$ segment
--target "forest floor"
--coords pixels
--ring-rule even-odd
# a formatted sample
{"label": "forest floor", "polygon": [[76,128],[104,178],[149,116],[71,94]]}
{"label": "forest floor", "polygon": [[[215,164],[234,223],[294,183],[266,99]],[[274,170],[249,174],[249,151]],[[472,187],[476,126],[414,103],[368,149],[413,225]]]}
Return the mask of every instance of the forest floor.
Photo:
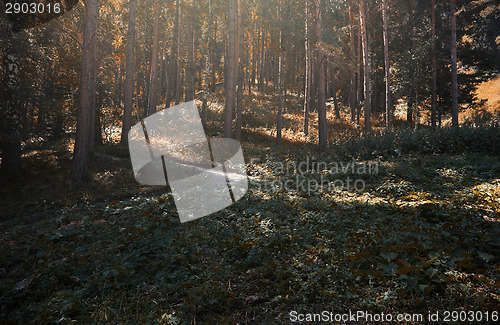
{"label": "forest floor", "polygon": [[[163,186],[141,186],[134,179],[127,149],[115,143],[96,148],[102,154],[91,162],[91,181],[72,188],[67,182],[71,159],[72,140],[26,144],[23,159],[26,175],[18,180],[3,181],[1,189],[0,244],[0,324],[67,324],[75,322],[86,324],[275,324],[292,323],[291,313],[318,313],[325,311],[340,314],[361,311],[389,314],[407,313],[424,319],[403,321],[398,324],[428,323],[429,312],[441,311],[439,324],[445,321],[445,311],[463,312],[448,316],[493,322],[500,308],[500,130],[496,127],[436,131],[434,136],[427,130],[363,136],[358,128],[342,122],[331,122],[331,150],[323,155],[306,141],[315,141],[314,123],[309,137],[300,132],[300,104],[289,98],[290,109],[284,116],[284,144],[280,151],[274,150],[273,130],[274,114],[265,107],[274,107],[273,99],[254,95],[245,97],[245,122],[242,142],[250,182],[248,194],[227,209],[181,225],[171,196]],[[208,121],[217,121],[222,101],[213,98]],[[222,124],[213,122],[209,126],[209,134],[219,137]],[[325,180],[335,182],[336,186],[313,187]],[[383,324],[359,319],[348,324]]]}

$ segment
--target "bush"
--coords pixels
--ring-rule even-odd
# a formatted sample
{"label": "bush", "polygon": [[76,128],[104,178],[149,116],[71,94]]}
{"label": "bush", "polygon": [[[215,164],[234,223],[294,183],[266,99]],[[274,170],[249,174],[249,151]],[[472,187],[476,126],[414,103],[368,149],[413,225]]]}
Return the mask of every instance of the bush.
{"label": "bush", "polygon": [[334,154],[342,158],[374,159],[380,156],[412,154],[416,153],[425,154],[450,154],[473,153],[500,154],[500,127],[495,125],[476,127],[466,126],[457,128],[453,127],[444,128],[432,131],[428,129],[413,130],[409,129],[397,130],[391,133],[384,132],[373,134],[363,134],[349,138],[339,139],[334,145]]}

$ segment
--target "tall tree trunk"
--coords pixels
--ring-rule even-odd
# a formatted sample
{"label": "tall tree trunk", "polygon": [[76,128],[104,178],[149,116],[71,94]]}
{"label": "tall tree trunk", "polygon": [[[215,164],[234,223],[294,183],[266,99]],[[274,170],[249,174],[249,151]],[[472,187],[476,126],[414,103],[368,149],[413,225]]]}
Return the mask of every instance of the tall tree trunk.
{"label": "tall tree trunk", "polygon": [[242,121],[243,117],[242,114],[243,110],[242,105],[244,81],[244,59],[245,55],[244,46],[244,28],[243,17],[245,17],[244,12],[244,2],[241,0],[239,2],[240,9],[239,18],[239,43],[238,41],[239,49],[239,56],[237,84],[236,116],[235,133],[235,138],[239,140],[241,139],[241,135]]}
{"label": "tall tree trunk", "polygon": [[203,83],[203,95],[201,116],[203,127],[204,125],[205,131],[207,126],[206,123],[207,108],[208,102],[209,82],[211,71],[211,66],[212,40],[212,11],[211,0],[208,0],[208,28],[206,32],[205,39],[208,45],[204,53],[205,58],[205,63]]}
{"label": "tall tree trunk", "polygon": [[[283,37],[281,29],[279,32],[278,47],[278,100],[277,124],[276,147],[279,150],[282,144],[282,118],[284,109],[285,99],[284,95],[285,91],[284,78],[284,62]],[[278,10],[278,18],[281,23],[281,8],[283,7],[280,3],[280,7]]]}
{"label": "tall tree trunk", "polygon": [[92,112],[94,105],[92,102],[93,97],[92,90],[95,89],[95,73],[96,69],[94,49],[97,43],[97,32],[99,7],[98,0],[87,0],[86,5],[86,18],[84,30],[80,87],[79,102],[77,117],[76,133],[71,176],[72,182],[77,183],[82,181],[88,178],[88,164],[91,148],[91,144],[93,128]]}
{"label": "tall tree trunk", "polygon": [[183,32],[183,24],[184,12],[180,6],[179,11],[179,22],[177,34],[178,34],[177,39],[177,48],[176,61],[177,59],[175,74],[175,95],[174,97],[175,101],[175,105],[179,104],[181,99],[184,87],[183,88],[184,81],[183,83],[184,70],[181,64],[181,57],[183,57],[183,53],[180,51],[182,50],[181,45],[181,39]]}
{"label": "tall tree trunk", "polygon": [[366,20],[364,6],[364,0],[360,0],[359,5],[360,16],[361,28],[362,39],[363,51],[364,75],[364,113],[364,119],[365,117],[364,126],[365,130],[368,131],[371,129],[371,125],[370,121],[371,115],[371,96],[370,91],[371,87],[370,82],[370,70],[369,57],[368,42],[368,38],[366,30]]}
{"label": "tall tree trunk", "polygon": [[459,123],[458,118],[458,88],[457,65],[456,28],[456,15],[455,0],[451,0],[450,4],[451,26],[451,77],[452,99],[452,126],[458,126]]}
{"label": "tall tree trunk", "polygon": [[228,64],[225,77],[226,81],[226,98],[224,112],[224,136],[227,138],[231,138],[232,130],[232,114],[234,102],[235,88],[235,83],[234,76],[235,78],[236,60],[235,54],[236,38],[235,16],[236,6],[236,0],[230,0],[229,4],[228,21],[228,39],[227,54]]}
{"label": "tall tree trunk", "polygon": [[215,93],[217,80],[216,79],[216,74],[219,70],[219,63],[216,58],[216,50],[215,50],[217,42],[217,38],[218,22],[217,18],[215,15],[215,20],[213,23],[213,31],[211,44],[212,44],[210,48],[211,50],[210,61],[211,59],[211,87],[213,93],[214,91]]}
{"label": "tall tree trunk", "polygon": [[413,107],[415,103],[414,98],[414,87],[416,87],[415,82],[415,69],[413,60],[414,50],[415,52],[414,31],[415,28],[414,23],[414,19],[413,17],[414,13],[413,4],[413,0],[409,0],[409,36],[410,44],[409,73],[410,85],[409,83],[407,106],[407,121],[410,126],[413,124]]}
{"label": "tall tree trunk", "polygon": [[175,0],[175,12],[174,21],[173,34],[170,55],[170,62],[168,74],[168,79],[166,99],[166,107],[170,107],[171,102],[173,97],[175,99],[175,94],[177,87],[177,76],[179,53],[178,42],[179,36],[180,4],[180,0]]}
{"label": "tall tree trunk", "polygon": [[195,40],[194,42],[195,34],[195,25],[194,21],[198,18],[194,16],[193,13],[194,8],[190,8],[190,10],[187,14],[188,28],[187,35],[188,39],[187,44],[187,63],[186,70],[185,101],[188,102],[194,99],[195,87],[194,83],[195,57]]}
{"label": "tall tree trunk", "polygon": [[332,93],[332,97],[334,102],[334,111],[336,121],[341,119],[340,113],[340,109],[337,96],[337,89],[336,89],[334,77],[332,77],[331,84]]}
{"label": "tall tree trunk", "polygon": [[322,46],[322,29],[321,6],[321,0],[314,0],[315,6],[315,29],[317,45],[316,47],[317,55],[317,77],[318,99],[318,127],[319,149],[321,151],[326,151],[327,147],[327,136],[326,113],[326,105],[325,82],[325,61]]}
{"label": "tall tree trunk", "polygon": [[[355,86],[356,79],[356,72],[352,72],[350,83],[349,103],[351,114],[351,123],[355,123],[356,115],[356,84]],[[352,6],[351,0],[347,0],[349,17],[349,22],[350,44],[350,54],[353,58],[355,54],[355,41],[354,30]]]}
{"label": "tall tree trunk", "polygon": [[304,114],[303,131],[306,136],[308,135],[309,121],[309,117],[311,97],[311,70],[312,66],[310,42],[310,30],[309,26],[310,12],[310,4],[309,0],[306,0],[305,9],[305,66],[304,99]]}
{"label": "tall tree trunk", "polygon": [[[257,50],[256,41],[258,45],[258,36],[257,38],[255,34],[253,38],[252,36],[252,42],[250,42],[252,48],[251,51],[251,72],[249,75],[248,90],[248,94],[250,95],[252,91],[252,87],[253,87],[255,83],[256,73],[256,58]],[[255,33],[257,33],[257,25],[254,21],[253,26]]]}
{"label": "tall tree trunk", "polygon": [[[90,156],[93,155],[96,144],[99,145],[99,137],[102,144],[102,135],[100,121],[100,107],[97,103],[97,94],[99,90],[97,88],[98,67],[100,64],[98,47],[98,43],[93,46],[92,47],[92,53],[95,69],[92,70],[92,74],[91,79],[92,79],[90,92],[92,97],[90,101],[91,105],[92,116],[91,118],[92,122],[90,140]],[[97,26],[95,39],[97,43],[99,31]]]}
{"label": "tall tree trunk", "polygon": [[161,104],[163,102],[164,96],[163,98],[164,93],[165,75],[165,68],[166,62],[164,54],[164,48],[160,47],[159,52],[159,58],[158,87],[158,98],[157,102]]}
{"label": "tall tree trunk", "polygon": [[158,62],[159,53],[158,55],[159,41],[159,17],[161,9],[160,5],[159,0],[155,0],[154,29],[153,43],[151,63],[150,74],[150,82],[148,104],[148,115],[153,115],[156,111],[158,92],[158,67],[159,69]]}
{"label": "tall tree trunk", "polygon": [[266,43],[265,41],[267,33],[264,28],[264,24],[262,21],[261,34],[261,47],[259,67],[259,73],[258,90],[260,91],[264,91],[264,78],[265,72],[264,74],[265,60],[265,47]]}
{"label": "tall tree trunk", "polygon": [[364,73],[361,73],[362,66],[361,62],[362,58],[361,52],[362,46],[361,20],[359,18],[358,44],[356,56],[357,68],[357,93],[356,91],[357,96],[356,103],[356,124],[360,126],[360,117],[361,103],[361,99],[363,95],[363,90],[362,88],[364,84]]}
{"label": "tall tree trunk", "polygon": [[390,77],[390,73],[389,50],[389,45],[387,23],[387,0],[382,0],[383,29],[384,51],[385,73],[385,105],[386,121],[386,125],[387,131],[391,131],[391,110]]}
{"label": "tall tree trunk", "polygon": [[2,56],[2,68],[3,70],[0,90],[0,94],[2,99],[2,108],[0,111],[0,149],[2,150],[1,171],[3,175],[16,176],[21,173],[21,119],[20,112],[21,108],[20,93],[20,58],[17,46],[18,42],[18,38],[17,34],[13,32],[12,26],[7,17],[4,6],[4,1],[0,6],[0,49]]}
{"label": "tall tree trunk", "polygon": [[131,127],[131,118],[133,105],[134,85],[134,54],[135,32],[135,19],[137,7],[137,0],[130,0],[130,4],[127,35],[126,56],[126,74],[124,101],[124,110],[122,124],[121,143],[127,143],[128,139],[128,133]]}
{"label": "tall tree trunk", "polygon": [[432,59],[432,73],[431,96],[431,126],[433,129],[436,128],[436,117],[437,97],[436,93],[437,83],[437,69],[436,46],[436,11],[435,0],[432,0],[431,17],[431,31],[432,53],[431,51]]}
{"label": "tall tree trunk", "polygon": [[283,91],[284,87],[283,76],[284,78],[283,69],[283,52],[281,48],[281,31],[280,34],[280,45],[278,63],[279,68],[278,77],[278,103],[277,122],[277,126],[276,145],[277,149],[281,149],[282,139],[282,119],[284,107],[284,96]]}
{"label": "tall tree trunk", "polygon": [[[340,109],[338,101],[337,94],[334,90],[332,95],[334,102],[334,111],[336,120],[340,120],[341,116],[340,115]],[[334,81],[331,82],[334,83]]]}

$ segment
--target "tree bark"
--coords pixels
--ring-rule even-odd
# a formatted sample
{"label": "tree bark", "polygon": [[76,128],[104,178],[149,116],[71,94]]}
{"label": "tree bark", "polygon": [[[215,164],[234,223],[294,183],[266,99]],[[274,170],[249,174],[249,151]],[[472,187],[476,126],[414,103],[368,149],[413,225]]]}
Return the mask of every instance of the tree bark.
{"label": "tree bark", "polygon": [[334,107],[335,119],[339,121],[340,121],[341,118],[340,113],[340,109],[338,101],[336,88],[334,79],[332,77],[332,95],[334,102]]}
{"label": "tree bark", "polygon": [[259,73],[258,90],[260,91],[264,91],[264,78],[265,72],[264,74],[265,60],[265,54],[266,40],[267,32],[266,32],[264,27],[264,23],[262,21],[261,32],[261,47],[259,67]]}
{"label": "tree bark", "polygon": [[311,90],[311,60],[310,37],[310,30],[309,26],[310,10],[309,0],[306,0],[305,9],[305,76],[304,89],[304,114],[303,131],[306,136],[308,135],[309,121],[310,104]]}
{"label": "tree bark", "polygon": [[325,61],[322,46],[322,30],[321,7],[321,0],[314,0],[315,6],[315,27],[317,46],[316,45],[317,57],[317,77],[318,99],[318,127],[319,149],[321,151],[326,151],[327,147],[327,136],[326,113],[326,105],[325,82]]}
{"label": "tree bark", "polygon": [[391,132],[391,114],[392,114],[391,110],[390,77],[389,47],[388,33],[387,22],[387,0],[382,0],[383,29],[384,52],[385,72],[385,105],[386,123],[386,127],[387,131]]}
{"label": "tree bark", "polygon": [[[283,52],[280,47],[279,51],[278,66],[279,64],[278,81],[278,103],[277,126],[276,145],[277,149],[281,149],[282,139],[282,119],[284,107],[284,87],[283,76],[284,78],[283,69]],[[281,42],[281,31],[280,33],[280,44]],[[281,47],[281,43],[280,46]]]}
{"label": "tree bark", "polygon": [[161,9],[160,5],[159,0],[155,0],[154,29],[153,43],[151,63],[150,74],[150,85],[149,89],[148,110],[148,115],[152,115],[156,112],[158,92],[158,70],[159,66],[158,64],[159,36],[159,18]]}
{"label": "tree bark", "polygon": [[95,73],[96,69],[94,49],[97,43],[97,32],[99,7],[98,0],[87,0],[86,5],[86,17],[82,53],[82,58],[79,101],[77,119],[75,143],[73,155],[73,162],[71,174],[71,182],[76,183],[88,179],[88,163],[92,144],[93,122],[92,118],[94,105],[92,102],[93,96],[92,91],[95,87]]}
{"label": "tree bark", "polygon": [[[283,38],[282,32],[280,29],[279,33],[278,46],[278,101],[277,124],[276,147],[279,150],[282,144],[282,118],[284,109],[285,99],[284,94],[285,90],[284,79],[284,54],[282,38]],[[281,10],[282,6],[280,4],[280,9],[278,9],[278,14],[280,22],[281,20]]]}
{"label": "tree bark", "polygon": [[183,72],[181,65],[181,58],[183,54],[181,51],[181,36],[183,32],[183,12],[182,7],[179,6],[178,21],[179,19],[178,25],[176,45],[177,49],[176,58],[176,70],[174,71],[175,75],[175,95],[174,97],[175,101],[175,105],[179,104],[182,96]]}
{"label": "tree bark", "polygon": [[413,17],[414,13],[413,6],[413,0],[409,0],[409,29],[410,51],[410,58],[409,65],[410,63],[409,74],[409,78],[410,80],[408,92],[407,109],[407,121],[410,126],[413,124],[413,113],[414,97],[415,77],[414,64],[413,59],[413,55],[415,50],[414,35],[414,21]]}
{"label": "tree bark", "polygon": [[356,52],[357,72],[357,87],[356,114],[356,121],[357,125],[360,125],[360,117],[361,103],[361,99],[363,95],[363,90],[362,88],[364,83],[364,79],[362,83],[362,79],[364,77],[364,73],[361,73],[362,66],[361,62],[362,60],[362,56],[361,52],[362,46],[361,20],[359,19],[358,41],[357,54]]}
{"label": "tree bark", "polygon": [[1,171],[5,176],[14,177],[22,172],[21,163],[21,123],[20,78],[20,55],[17,47],[18,41],[17,33],[13,33],[13,27],[9,21],[5,12],[4,1],[0,6],[0,48],[2,59],[2,69],[3,69],[0,92],[2,99],[2,108],[0,112],[0,149],[2,149]]}
{"label": "tree bark", "polygon": [[187,55],[186,80],[185,91],[185,101],[188,102],[194,100],[195,87],[194,83],[195,61],[196,50],[195,45],[195,19],[197,19],[193,13],[194,8],[191,7],[189,12],[187,14],[188,25],[189,24],[188,28]]}
{"label": "tree bark", "polygon": [[211,0],[208,0],[208,26],[205,37],[206,42],[207,46],[204,53],[205,58],[205,64],[203,80],[203,95],[201,117],[202,123],[206,132],[206,119],[208,102],[209,82],[211,71],[211,64],[212,42],[212,28],[213,30],[212,21],[212,11]]}
{"label": "tree bark", "polygon": [[361,28],[363,51],[364,77],[364,119],[365,117],[364,126],[365,130],[368,131],[371,129],[371,125],[370,121],[371,115],[371,96],[370,91],[371,87],[370,82],[370,70],[369,57],[368,42],[368,38],[366,30],[366,20],[364,6],[364,0],[360,0],[359,5]]}
{"label": "tree bark", "polygon": [[436,119],[437,97],[436,93],[437,83],[437,69],[436,46],[436,9],[435,0],[432,0],[431,5],[432,5],[431,12],[431,36],[432,48],[431,52],[432,60],[432,73],[431,96],[431,126],[433,129],[436,128]]}
{"label": "tree bark", "polygon": [[237,82],[237,89],[236,112],[235,137],[236,139],[240,140],[241,138],[242,118],[243,120],[242,111],[243,113],[242,103],[243,97],[242,99],[244,88],[244,59],[245,55],[244,46],[244,30],[243,17],[245,17],[244,12],[244,1],[240,0],[239,4],[240,8],[239,12],[239,40],[238,45],[239,49],[238,53],[239,61],[238,65]]}
{"label": "tree bark", "polygon": [[458,118],[458,87],[457,64],[456,25],[456,15],[455,0],[451,0],[450,4],[451,26],[451,77],[452,99],[452,126],[458,126],[459,123]]}
{"label": "tree bark", "polygon": [[[349,103],[351,114],[351,123],[355,123],[356,115],[356,84],[355,86],[356,78],[356,71],[351,74],[350,86]],[[352,5],[351,0],[347,0],[349,17],[349,22],[350,44],[350,54],[353,58],[355,54],[355,44],[354,27],[353,20]]]}
{"label": "tree bark", "polygon": [[92,97],[90,101],[91,105],[92,116],[91,118],[92,122],[91,126],[90,145],[90,156],[94,155],[94,150],[96,145],[100,145],[99,140],[102,145],[102,136],[100,118],[100,106],[97,102],[97,94],[100,90],[97,89],[98,83],[98,67],[100,63],[98,53],[99,55],[99,48],[98,44],[99,36],[99,31],[97,26],[95,39],[96,43],[92,47],[92,54],[95,68],[91,71],[92,73],[91,78],[92,80],[90,93]]}
{"label": "tree bark", "polygon": [[235,20],[236,0],[230,0],[229,4],[228,21],[228,39],[227,54],[228,64],[225,77],[226,81],[226,98],[224,112],[224,137],[231,138],[232,132],[232,112],[234,103],[235,87],[235,82],[236,56],[235,58],[236,35]]}
{"label": "tree bark", "polygon": [[133,104],[134,86],[134,69],[135,71],[134,60],[135,27],[135,19],[137,7],[137,0],[130,0],[130,4],[127,35],[126,56],[126,74],[124,101],[124,110],[122,124],[121,143],[127,143],[128,139],[128,133],[131,127],[131,120]]}
{"label": "tree bark", "polygon": [[[256,73],[256,66],[257,48],[256,44],[258,44],[258,39],[257,35],[254,34],[250,43],[252,48],[251,51],[251,72],[249,75],[248,90],[248,94],[250,95],[252,91],[252,87],[253,87],[255,83]],[[253,27],[253,28],[256,34],[257,34],[257,24],[254,20]]]}
{"label": "tree bark", "polygon": [[178,63],[179,51],[178,42],[179,36],[180,4],[180,0],[175,0],[175,14],[174,21],[173,34],[170,55],[170,62],[168,74],[167,92],[166,97],[166,107],[170,107],[171,102],[173,97],[175,99],[175,94],[177,87],[177,77]]}

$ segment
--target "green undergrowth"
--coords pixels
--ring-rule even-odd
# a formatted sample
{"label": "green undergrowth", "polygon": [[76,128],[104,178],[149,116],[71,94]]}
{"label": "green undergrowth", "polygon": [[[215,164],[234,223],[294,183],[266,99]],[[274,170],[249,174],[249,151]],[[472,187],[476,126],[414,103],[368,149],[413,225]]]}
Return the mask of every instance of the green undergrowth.
{"label": "green undergrowth", "polygon": [[289,312],[294,311],[308,313],[326,310],[338,313],[359,310],[389,313],[404,312],[425,314],[437,310],[498,310],[500,301],[500,156],[473,153],[450,155],[391,155],[382,160],[377,157],[378,169],[371,174],[339,173],[311,168],[299,175],[307,180],[319,180],[322,176],[344,179],[348,176],[361,178],[365,185],[362,190],[326,188],[311,192],[289,188],[264,188],[262,184],[270,180],[294,179],[295,175],[275,167],[284,161],[299,162],[303,157],[285,153],[263,154],[258,162],[248,164],[250,190],[241,201],[218,213],[184,224],[180,224],[171,195],[146,193],[111,199],[81,201],[25,212],[23,218],[10,218],[1,220],[0,271],[0,323],[5,324],[218,324],[289,324]]}
{"label": "green undergrowth", "polygon": [[339,138],[334,141],[333,150],[337,153],[339,157],[350,157],[366,159],[382,156],[399,156],[409,154],[450,154],[473,153],[484,153],[490,155],[500,155],[500,128],[497,124],[492,126],[472,127],[465,126],[459,128],[449,127],[435,130],[423,129],[416,130],[401,128],[392,133],[387,133],[384,131],[378,134],[358,134],[348,137]]}

